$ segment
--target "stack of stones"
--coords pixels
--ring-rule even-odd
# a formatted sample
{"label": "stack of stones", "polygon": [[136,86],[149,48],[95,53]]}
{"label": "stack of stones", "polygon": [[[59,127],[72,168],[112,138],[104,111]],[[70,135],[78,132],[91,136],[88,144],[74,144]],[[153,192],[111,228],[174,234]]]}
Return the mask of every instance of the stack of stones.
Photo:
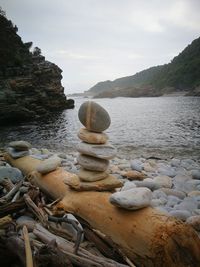
{"label": "stack of stones", "polygon": [[10,142],[8,146],[7,151],[10,156],[15,159],[18,158],[29,155],[30,153],[29,149],[31,149],[31,144],[25,141],[12,141],[14,142]]}
{"label": "stack of stones", "polygon": [[118,179],[108,174],[110,173],[108,171],[109,164],[109,160],[115,157],[117,151],[113,146],[108,143],[108,136],[102,132],[109,128],[111,122],[110,117],[106,110],[98,104],[92,101],[85,101],[81,106],[78,114],[80,122],[85,126],[85,128],[81,128],[78,134],[78,136],[82,142],[77,145],[77,151],[80,153],[77,159],[77,161],[81,168],[78,173],[78,176],[81,182],[94,183],[101,180],[102,181],[104,180],[105,182],[110,179]]}

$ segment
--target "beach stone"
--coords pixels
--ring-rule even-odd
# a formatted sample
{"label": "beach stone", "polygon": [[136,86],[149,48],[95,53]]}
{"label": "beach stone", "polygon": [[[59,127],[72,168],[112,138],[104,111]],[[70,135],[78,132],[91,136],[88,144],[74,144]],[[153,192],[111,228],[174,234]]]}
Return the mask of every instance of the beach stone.
{"label": "beach stone", "polygon": [[192,191],[188,193],[188,196],[192,197],[196,196],[200,196],[200,191]]}
{"label": "beach stone", "polygon": [[134,170],[141,172],[143,169],[143,165],[142,161],[138,160],[139,159],[133,159],[135,160],[131,160],[130,164],[133,171]]}
{"label": "beach stone", "polygon": [[77,174],[82,181],[91,182],[92,182],[104,179],[105,178],[108,176],[108,171],[101,172],[93,171],[86,170],[82,168],[81,168]]}
{"label": "beach stone", "polygon": [[[77,240],[78,231],[73,227],[71,223],[62,222],[61,225],[62,228],[65,229],[71,234],[74,241]],[[79,228],[80,229],[83,231],[82,225],[80,223],[76,218],[75,216],[69,213],[68,212],[65,216],[67,219],[75,221],[77,225]],[[84,237],[84,235],[82,235],[81,242],[83,241]]]}
{"label": "beach stone", "polygon": [[197,216],[192,216],[188,218],[187,217],[186,223],[192,226],[196,231],[200,231],[200,215],[195,215]]}
{"label": "beach stone", "polygon": [[171,161],[171,166],[174,167],[179,167],[181,162],[179,159],[173,158]]}
{"label": "beach stone", "polygon": [[175,196],[181,199],[184,199],[186,197],[186,193],[185,193],[181,191],[176,190],[168,188],[161,188],[158,190],[160,190],[166,194],[166,195],[171,196],[169,195]]}
{"label": "beach stone", "polygon": [[154,183],[155,181],[157,185],[158,183],[160,187],[169,188],[173,187],[172,186],[172,179],[170,177],[163,175],[159,176],[157,176],[153,179]]}
{"label": "beach stone", "polygon": [[109,175],[104,179],[98,181],[92,182],[85,182],[81,181],[79,177],[76,175],[75,175],[72,177],[69,176],[66,180],[65,178],[65,183],[77,191],[111,191],[115,189],[115,188],[119,188],[122,186],[122,182],[114,176],[113,175]]}
{"label": "beach stone", "polygon": [[23,175],[21,171],[18,169],[13,167],[1,166],[0,167],[0,180],[3,180],[4,178],[8,178],[14,183],[16,183],[23,179]]}
{"label": "beach stone", "polygon": [[192,177],[193,179],[197,179],[200,180],[200,169],[196,170],[198,169],[194,170],[191,171]]}
{"label": "beach stone", "polygon": [[149,162],[147,162],[143,164],[143,167],[144,171],[149,172],[156,172],[156,168],[157,170],[156,166],[152,166]]}
{"label": "beach stone", "polygon": [[198,208],[198,201],[195,199],[191,197],[186,197],[181,203],[174,206],[175,209],[178,210],[189,210],[187,211],[192,212]]}
{"label": "beach stone", "polygon": [[106,159],[108,160],[114,158],[117,152],[116,148],[109,144],[100,144],[98,145],[94,144],[90,144],[82,142],[76,145],[76,150],[82,154],[91,156],[102,159]]}
{"label": "beach stone", "polygon": [[183,220],[181,221],[186,221],[188,217],[189,218],[191,215],[191,213],[189,211],[185,210],[173,210],[169,212],[169,215],[177,218],[178,219]]}
{"label": "beach stone", "polygon": [[31,144],[25,141],[19,140],[21,141],[14,141],[9,143],[8,146],[13,148],[18,151],[26,151],[30,149],[31,148]]}
{"label": "beach stone", "polygon": [[183,159],[181,162],[181,166],[187,169],[187,170],[191,169],[192,166],[196,165],[194,161],[195,160],[189,159]]}
{"label": "beach stone", "polygon": [[134,182],[127,181],[127,183],[126,181],[121,189],[121,191],[125,191],[133,188],[136,188],[136,186]]}
{"label": "beach stone", "polygon": [[20,216],[16,221],[17,225],[23,227],[25,224],[27,228],[27,229],[31,231],[33,230],[36,223],[36,222],[33,218],[26,215],[22,215],[24,216]]}
{"label": "beach stone", "polygon": [[143,180],[146,176],[145,174],[137,171],[131,170],[130,171],[124,172],[123,175],[124,176],[128,178],[130,180]]}
{"label": "beach stone", "polygon": [[86,101],[80,106],[78,114],[79,119],[81,123],[85,126],[87,130],[95,132],[102,132],[107,129],[110,125],[111,122],[110,117],[108,113],[103,107],[96,103],[92,101]]}
{"label": "beach stone", "polygon": [[181,199],[175,196],[168,196],[168,200],[166,204],[166,206],[171,207],[173,207],[181,202]]}
{"label": "beach stone", "polygon": [[151,201],[151,205],[152,207],[156,207],[166,205],[164,204],[168,201],[165,201],[165,200],[161,198],[162,199],[152,199]]}
{"label": "beach stone", "polygon": [[154,190],[152,194],[152,198],[154,199],[165,198],[167,203],[167,196],[164,192],[159,189],[155,190]]}
{"label": "beach stone", "polygon": [[11,147],[9,147],[6,149],[9,155],[14,159],[20,158],[26,156],[27,156],[31,153],[27,150],[25,151],[18,151]]}
{"label": "beach stone", "polygon": [[110,199],[110,203],[118,207],[124,208],[130,210],[137,210],[145,207],[150,206],[151,201],[152,197],[152,193],[151,192],[148,188],[143,187],[141,188],[134,188],[124,191],[117,192],[111,195]]}
{"label": "beach stone", "polygon": [[59,157],[55,156],[52,157],[47,159],[40,163],[39,166],[38,165],[36,169],[39,173],[44,174],[45,174],[55,170],[56,169],[61,165],[61,159]]}
{"label": "beach stone", "polygon": [[159,185],[155,183],[153,179],[149,178],[147,178],[142,181],[136,181],[135,179],[134,183],[135,183],[137,187],[146,187],[153,191],[154,190],[158,189],[159,187]]}
{"label": "beach stone", "polygon": [[108,136],[104,133],[98,133],[89,131],[85,128],[81,128],[78,133],[78,137],[83,141],[87,143],[94,144],[105,144],[108,140]]}
{"label": "beach stone", "polygon": [[86,155],[80,154],[79,155],[77,158],[77,161],[79,165],[80,165],[85,169],[95,171],[102,171],[102,172],[107,170],[109,165],[109,161],[104,159],[101,159]]}
{"label": "beach stone", "polygon": [[159,166],[158,171],[159,174],[171,177],[173,177],[177,174],[176,173],[174,169],[171,168],[173,167],[166,166],[162,166],[164,167],[160,167]]}

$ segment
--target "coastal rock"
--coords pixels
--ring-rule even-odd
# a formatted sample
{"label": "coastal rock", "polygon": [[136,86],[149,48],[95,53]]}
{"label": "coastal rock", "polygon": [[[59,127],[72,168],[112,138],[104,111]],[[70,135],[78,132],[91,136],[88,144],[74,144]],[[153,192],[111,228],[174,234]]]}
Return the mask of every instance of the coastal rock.
{"label": "coastal rock", "polygon": [[142,173],[137,171],[131,170],[129,171],[125,172],[124,171],[123,176],[127,177],[129,180],[142,180],[146,177],[145,174]]}
{"label": "coastal rock", "polygon": [[196,179],[200,180],[200,169],[195,169],[197,170],[192,170],[191,175],[192,173],[192,178],[195,179]]}
{"label": "coastal rock", "polygon": [[108,160],[114,158],[117,152],[116,148],[111,145],[107,144],[97,144],[99,145],[94,144],[90,144],[82,142],[78,144],[77,144],[76,148],[78,152],[79,152],[82,154],[91,156],[102,159],[106,159]]}
{"label": "coastal rock", "polygon": [[102,172],[92,171],[86,170],[82,168],[81,168],[77,174],[82,181],[91,182],[92,182],[104,179],[105,178],[108,176],[108,172],[106,171]]}
{"label": "coastal rock", "polygon": [[115,205],[115,206],[131,210],[134,210],[141,209],[141,208],[149,206],[151,201],[152,195],[151,191],[147,188],[135,188],[131,189],[124,191],[117,192],[111,195],[110,200],[111,204]]}
{"label": "coastal rock", "polygon": [[92,101],[85,101],[81,106],[79,110],[78,115],[80,122],[85,126],[87,130],[95,132],[102,132],[107,129],[110,125],[111,122],[110,117],[107,111],[102,107],[98,104]]}
{"label": "coastal rock", "polygon": [[125,181],[125,183],[121,189],[121,191],[125,191],[129,190],[133,188],[136,188],[136,186],[134,182],[127,181],[126,183]]}
{"label": "coastal rock", "polygon": [[174,206],[174,209],[179,210],[186,210],[192,213],[192,212],[198,208],[198,201],[195,199],[191,197],[186,197],[181,203]]}
{"label": "coastal rock", "polygon": [[186,223],[192,226],[196,231],[200,231],[200,215],[195,215],[197,216],[192,216],[188,218],[187,217]]}
{"label": "coastal rock", "polygon": [[173,158],[171,161],[171,166],[174,167],[179,167],[181,162],[179,159]]}
{"label": "coastal rock", "polygon": [[186,197],[186,193],[185,193],[181,191],[176,190],[168,188],[161,188],[158,190],[160,190],[166,194],[166,195],[171,196],[169,195],[175,196],[181,199],[184,199]]}
{"label": "coastal rock", "polygon": [[175,196],[168,196],[168,200],[166,206],[171,207],[173,207],[181,202],[181,199]]}
{"label": "coastal rock", "polygon": [[83,141],[87,143],[94,144],[105,144],[108,140],[108,136],[104,133],[98,133],[89,131],[85,128],[81,128],[78,134],[78,137]]}
{"label": "coastal rock", "polygon": [[88,170],[94,171],[98,171],[102,172],[106,171],[109,165],[109,161],[104,159],[101,159],[86,155],[80,154],[79,155],[77,159],[78,164],[80,165],[84,168]]}
{"label": "coastal rock", "polygon": [[158,183],[160,187],[169,188],[173,187],[172,186],[172,179],[170,177],[163,175],[159,176],[157,176],[153,179],[154,183],[155,181],[157,185]]}
{"label": "coastal rock", "polygon": [[8,146],[13,148],[18,151],[27,151],[31,148],[31,144],[25,141],[19,140],[21,141],[14,141],[9,143]]}
{"label": "coastal rock", "polygon": [[45,160],[39,165],[36,169],[39,173],[44,174],[48,173],[55,170],[55,169],[61,165],[61,160],[60,158],[55,156],[56,157],[52,157]]}
{"label": "coastal rock", "polygon": [[31,153],[28,151],[18,151],[11,147],[9,147],[6,149],[9,155],[14,159],[20,158],[26,156],[27,156]]}
{"label": "coastal rock", "polygon": [[173,210],[169,212],[169,216],[170,215],[177,218],[178,219],[183,220],[181,221],[186,221],[188,217],[189,218],[191,215],[191,213],[189,211],[185,210]]}
{"label": "coastal rock", "polygon": [[111,191],[116,188],[118,188],[122,186],[122,182],[115,177],[116,176],[109,175],[104,179],[98,181],[92,182],[82,182],[77,175],[73,175],[75,176],[71,178],[69,177],[66,181],[65,179],[65,183],[75,190],[78,191]]}
{"label": "coastal rock", "polygon": [[163,166],[158,168],[158,172],[159,174],[171,177],[174,177],[176,174],[175,170],[168,166]]}
{"label": "coastal rock", "polygon": [[137,159],[131,160],[130,164],[132,169],[133,170],[137,170],[135,171],[141,172],[143,169],[143,164],[140,160]]}
{"label": "coastal rock", "polygon": [[23,179],[23,175],[21,171],[19,169],[11,167],[1,166],[0,167],[0,180],[5,179],[3,178],[8,178],[14,183],[16,183]]}

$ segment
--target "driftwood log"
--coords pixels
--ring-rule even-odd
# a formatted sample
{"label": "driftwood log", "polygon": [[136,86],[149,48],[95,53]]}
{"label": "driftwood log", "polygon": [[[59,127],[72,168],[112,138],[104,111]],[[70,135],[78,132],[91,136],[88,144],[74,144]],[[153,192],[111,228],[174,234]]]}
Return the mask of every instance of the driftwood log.
{"label": "driftwood log", "polygon": [[134,211],[128,211],[115,207],[109,203],[110,192],[76,192],[70,189],[64,182],[72,175],[60,168],[46,175],[41,175],[35,171],[36,168],[41,161],[28,156],[15,160],[5,154],[6,160],[12,165],[22,170],[25,175],[28,175],[31,182],[40,187],[40,189],[55,199],[62,197],[62,200],[57,204],[57,208],[63,209],[67,212],[70,212],[82,218],[90,224],[95,229],[97,229],[112,239],[126,256],[132,260],[137,266],[160,267],[180,267],[189,266],[193,267],[200,266],[200,240],[196,232],[189,226],[180,221],[166,215],[150,207]]}

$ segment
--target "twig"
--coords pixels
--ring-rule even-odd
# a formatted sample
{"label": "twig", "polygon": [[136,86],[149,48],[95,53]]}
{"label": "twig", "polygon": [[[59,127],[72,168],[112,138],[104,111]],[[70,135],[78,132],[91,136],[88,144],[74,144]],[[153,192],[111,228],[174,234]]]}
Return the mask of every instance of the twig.
{"label": "twig", "polygon": [[24,225],[22,230],[24,239],[25,246],[26,260],[26,267],[33,267],[33,261],[31,248],[30,244],[29,237],[27,229],[28,228]]}
{"label": "twig", "polygon": [[4,187],[8,193],[13,187],[14,189],[14,184],[12,182],[9,178],[5,178],[0,181],[0,185]]}
{"label": "twig", "polygon": [[13,196],[17,193],[23,182],[24,181],[21,181],[15,185],[16,186],[12,188],[6,195],[1,198],[0,197],[0,201],[7,201],[11,200]]}
{"label": "twig", "polygon": [[12,222],[12,219],[10,215],[9,215],[7,216],[6,216],[2,218],[0,218],[0,229],[3,228],[5,228],[3,227]]}

